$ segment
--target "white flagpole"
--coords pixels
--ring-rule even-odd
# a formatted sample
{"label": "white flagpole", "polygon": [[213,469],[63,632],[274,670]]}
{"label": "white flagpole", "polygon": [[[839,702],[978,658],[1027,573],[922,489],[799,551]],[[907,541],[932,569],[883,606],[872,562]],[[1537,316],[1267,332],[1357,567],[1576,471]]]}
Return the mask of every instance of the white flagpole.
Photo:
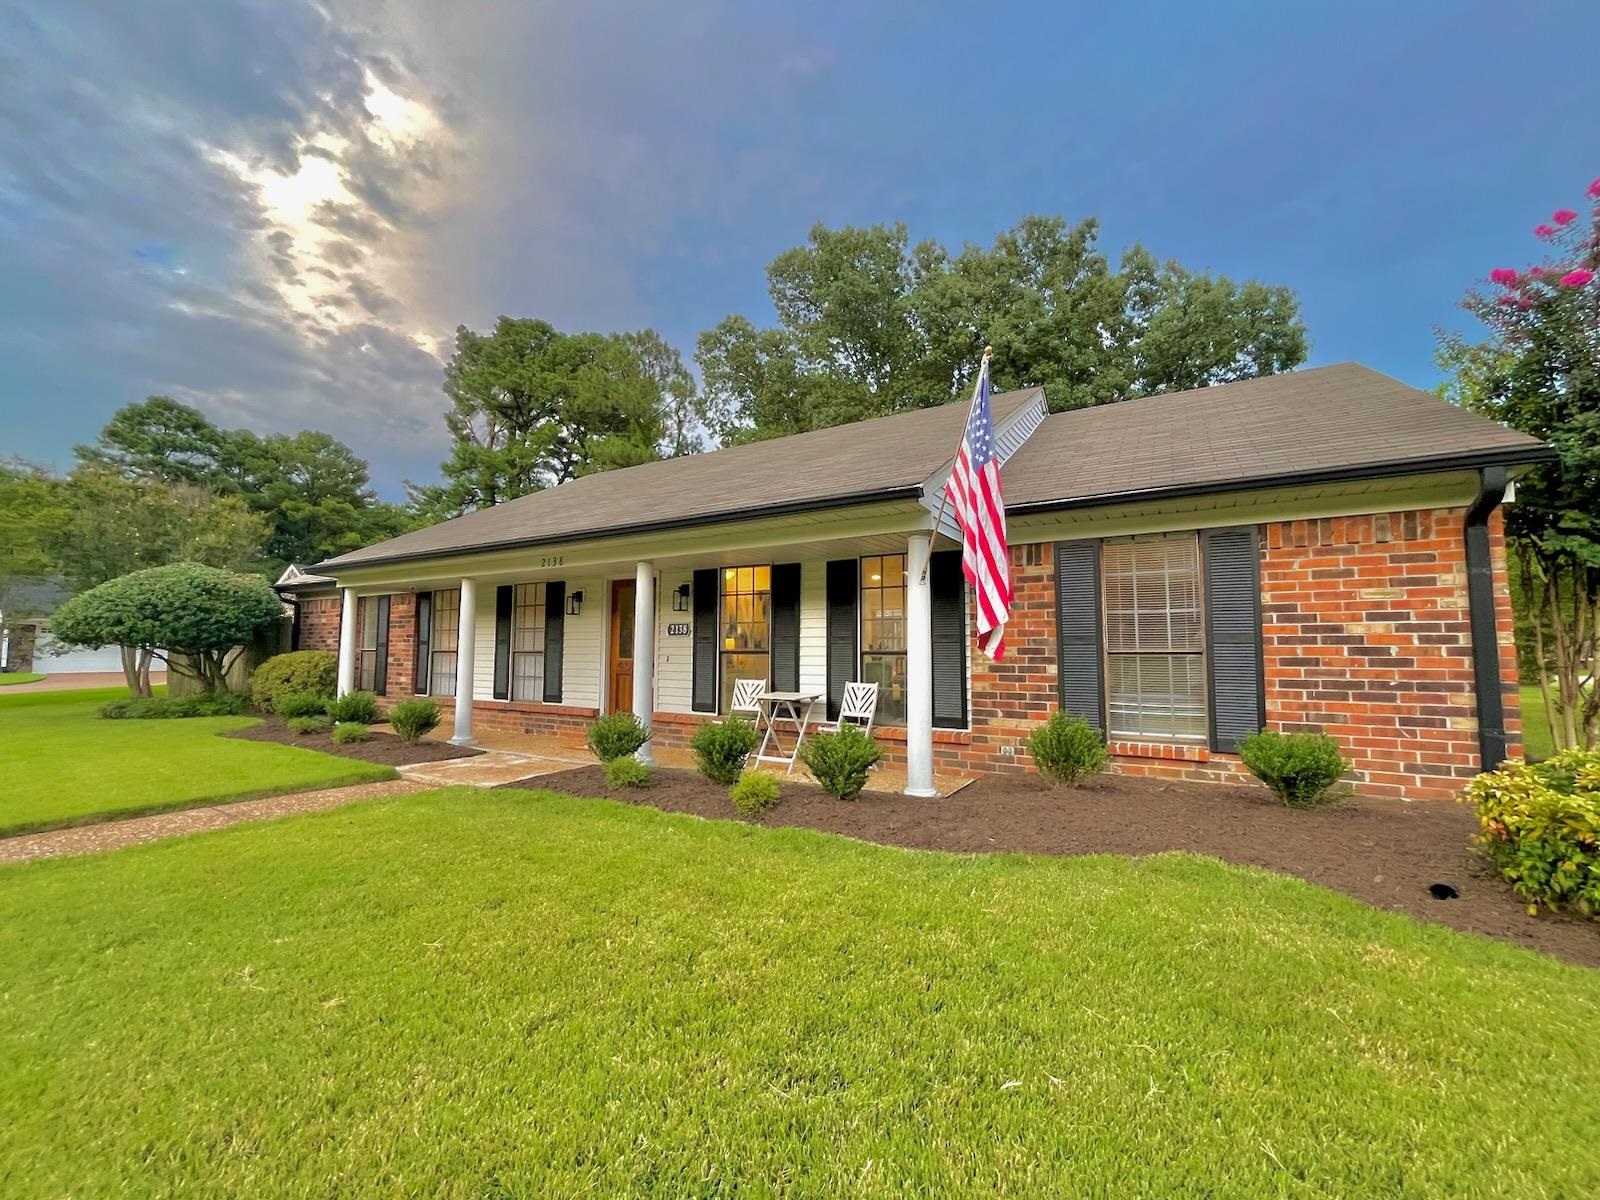
{"label": "white flagpole", "polygon": [[[979,377],[975,382],[972,398],[969,402],[969,414],[967,422],[963,426],[956,453],[952,459],[951,476],[947,476],[945,485],[941,491],[941,500],[933,525],[933,535],[937,536],[947,507],[949,494],[949,481],[953,474],[967,430],[970,426],[972,413],[991,359],[993,355],[993,346],[986,346],[981,356]],[[926,582],[929,567],[929,562],[924,562],[919,582]]]}

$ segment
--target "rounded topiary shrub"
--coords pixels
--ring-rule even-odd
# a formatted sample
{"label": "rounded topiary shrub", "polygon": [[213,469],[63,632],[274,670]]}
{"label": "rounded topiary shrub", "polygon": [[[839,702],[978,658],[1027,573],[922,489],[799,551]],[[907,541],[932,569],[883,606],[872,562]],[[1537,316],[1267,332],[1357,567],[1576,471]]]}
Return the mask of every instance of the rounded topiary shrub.
{"label": "rounded topiary shrub", "polygon": [[737,812],[745,816],[755,816],[773,807],[779,802],[781,790],[780,782],[771,775],[752,771],[741,775],[730,791],[730,798]]}
{"label": "rounded topiary shrub", "polygon": [[735,783],[740,777],[748,757],[757,747],[759,740],[756,730],[749,722],[731,716],[721,721],[704,724],[692,736],[690,745],[700,771],[711,782],[725,786]]}
{"label": "rounded topiary shrub", "polygon": [[325,702],[325,713],[336,723],[350,723],[368,725],[375,723],[379,716],[377,698],[372,692],[353,691]]}
{"label": "rounded topiary shrub", "polygon": [[1337,741],[1330,735],[1305,732],[1284,734],[1274,731],[1261,731],[1244,738],[1239,745],[1240,756],[1245,765],[1285,804],[1292,807],[1308,807],[1334,798],[1333,787],[1351,766],[1341,755]]}
{"label": "rounded topiary shrub", "polygon": [[589,724],[586,730],[586,742],[591,752],[603,763],[632,755],[649,741],[650,734],[632,713],[612,713],[600,717]]}
{"label": "rounded topiary shrub", "polygon": [[440,706],[433,699],[420,697],[401,701],[392,707],[388,715],[389,722],[396,734],[408,743],[416,743],[439,725],[441,718]]}
{"label": "rounded topiary shrub", "polygon": [[277,711],[275,704],[278,695],[293,692],[310,693],[325,700],[334,697],[337,687],[337,659],[333,652],[318,650],[304,650],[280,654],[268,659],[255,669],[251,682],[251,698],[257,708],[270,712]]}
{"label": "rounded topiary shrub", "polygon": [[288,691],[279,693],[274,700],[274,711],[286,719],[291,719],[323,716],[329,698],[317,693],[305,691]]}
{"label": "rounded topiary shrub", "polygon": [[1075,785],[1083,779],[1105,770],[1109,762],[1109,755],[1101,732],[1082,718],[1058,711],[1028,737],[1028,749],[1036,767],[1044,778],[1056,784]]}
{"label": "rounded topiary shrub", "polygon": [[645,764],[630,756],[626,755],[605,762],[604,767],[605,778],[608,786],[614,789],[649,787],[652,776],[650,768]]}
{"label": "rounded topiary shrub", "polygon": [[371,733],[365,723],[345,721],[334,725],[332,732],[332,740],[339,745],[367,741]]}
{"label": "rounded topiary shrub", "polygon": [[864,789],[868,772],[881,756],[881,750],[873,738],[857,726],[845,724],[837,732],[817,734],[806,741],[802,747],[801,758],[815,779],[826,792],[840,799],[852,799]]}

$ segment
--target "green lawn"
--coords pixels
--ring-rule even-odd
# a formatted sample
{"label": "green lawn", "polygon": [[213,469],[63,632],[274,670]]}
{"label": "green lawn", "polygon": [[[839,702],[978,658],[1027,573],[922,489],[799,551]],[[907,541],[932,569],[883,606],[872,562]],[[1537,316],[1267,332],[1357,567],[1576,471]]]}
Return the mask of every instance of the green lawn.
{"label": "green lawn", "polygon": [[1551,756],[1554,752],[1554,743],[1545,709],[1543,696],[1538,684],[1521,686],[1520,691],[1520,709],[1523,728],[1524,754],[1528,759],[1537,761]]}
{"label": "green lawn", "polygon": [[1053,860],[905,852],[813,833],[707,822],[597,800],[463,789],[366,804],[94,856],[0,869],[0,1189],[8,1195],[601,1196],[1594,1196],[1600,1174],[1592,1106],[1600,1065],[1600,974],[1383,912],[1295,880],[1185,856]]}
{"label": "green lawn", "polygon": [[205,802],[393,777],[392,769],[287,746],[219,738],[217,732],[249,726],[255,718],[237,717],[178,720],[101,721],[96,714],[101,703],[127,694],[121,688],[0,695],[0,836],[116,815],[189,807]]}
{"label": "green lawn", "polygon": [[16,672],[0,672],[0,686],[4,686],[36,682],[45,678],[44,674]]}

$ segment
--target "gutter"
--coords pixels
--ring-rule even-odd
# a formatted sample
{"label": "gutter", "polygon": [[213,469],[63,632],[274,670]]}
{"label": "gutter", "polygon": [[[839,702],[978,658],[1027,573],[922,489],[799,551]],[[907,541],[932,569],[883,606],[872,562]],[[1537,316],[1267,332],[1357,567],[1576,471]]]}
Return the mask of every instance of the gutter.
{"label": "gutter", "polygon": [[1494,771],[1506,758],[1507,740],[1501,679],[1493,568],[1487,519],[1504,500],[1509,476],[1504,466],[1486,466],[1479,471],[1479,491],[1465,518],[1464,539],[1468,573],[1467,586],[1478,727],[1480,770]]}
{"label": "gutter", "polygon": [[732,523],[755,517],[777,516],[850,507],[865,503],[904,499],[921,499],[922,483],[915,484],[814,500],[795,501],[754,506],[737,511],[631,524],[556,536],[530,537],[366,558],[348,562],[332,559],[315,565],[311,570],[319,574],[335,574],[339,571],[390,565],[401,562],[446,559],[476,554],[585,542],[610,537],[670,531],[679,529]]}
{"label": "gutter", "polygon": [[1389,478],[1447,470],[1500,468],[1556,461],[1556,452],[1542,445],[1463,455],[1451,455],[1244,478],[1101,493],[1092,496],[1007,505],[1008,514],[1019,515],[1109,506],[1116,504],[1172,498],[1186,498],[1285,486],[1351,482],[1367,479]]}
{"label": "gutter", "polygon": [[285,589],[274,589],[277,593],[280,600],[290,606],[293,611],[291,622],[291,651],[298,651],[301,634],[302,611],[299,599]]}

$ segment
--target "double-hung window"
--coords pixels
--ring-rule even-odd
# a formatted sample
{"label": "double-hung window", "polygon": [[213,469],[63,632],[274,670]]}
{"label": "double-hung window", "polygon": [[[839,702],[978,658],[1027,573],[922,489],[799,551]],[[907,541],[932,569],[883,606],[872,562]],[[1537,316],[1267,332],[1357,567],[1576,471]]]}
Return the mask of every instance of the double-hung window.
{"label": "double-hung window", "polygon": [[460,589],[433,592],[430,647],[429,692],[436,696],[452,696],[456,693],[460,611]]}
{"label": "double-hung window", "polygon": [[365,596],[358,599],[358,689],[366,691],[377,691],[377,673],[379,610],[380,596]]}
{"label": "double-hung window", "polygon": [[1112,738],[1204,742],[1207,737],[1207,691],[1202,603],[1203,585],[1198,537],[1192,533],[1108,539],[1103,543],[1102,562],[1108,732]]}
{"label": "double-hung window", "polygon": [[877,722],[899,727],[906,722],[906,555],[886,555],[864,558],[861,564],[861,681],[878,684]]}
{"label": "double-hung window", "polygon": [[722,572],[720,621],[721,643],[721,699],[719,711],[728,713],[736,680],[747,678],[770,680],[771,623],[772,611],[770,565],[724,568]]}
{"label": "double-hung window", "polygon": [[544,583],[517,584],[514,593],[511,642],[511,699],[539,701],[544,698],[545,637],[546,627],[546,587]]}

